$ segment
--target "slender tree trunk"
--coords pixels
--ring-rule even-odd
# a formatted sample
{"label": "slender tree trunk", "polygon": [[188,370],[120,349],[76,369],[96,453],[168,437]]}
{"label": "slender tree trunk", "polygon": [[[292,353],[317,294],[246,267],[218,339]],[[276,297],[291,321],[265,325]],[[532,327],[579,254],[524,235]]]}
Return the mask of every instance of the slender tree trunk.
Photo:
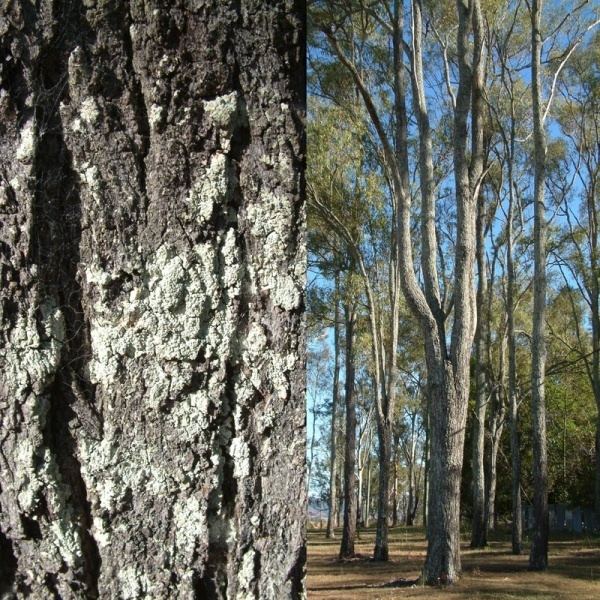
{"label": "slender tree trunk", "polygon": [[596,458],[595,467],[595,495],[594,499],[595,503],[594,506],[597,520],[597,524],[600,524],[600,402],[597,402],[597,406],[598,414],[596,419],[595,454]]}
{"label": "slender tree trunk", "polygon": [[2,473],[0,524],[1,596],[14,598],[303,598],[306,516],[303,297],[305,263],[303,201],[304,7],[302,2],[245,0],[242,10],[221,1],[200,3],[84,2],[50,0],[42,3],[4,2],[0,40],[4,56],[2,79],[0,167],[10,186],[9,207],[3,204],[0,251],[2,271],[0,342],[0,456]]}
{"label": "slender tree trunk", "polygon": [[363,502],[363,487],[364,465],[361,458],[361,450],[360,445],[357,453],[358,459],[358,485],[357,496],[358,500],[357,507],[357,530],[363,526],[364,519]]}
{"label": "slender tree trunk", "polygon": [[398,524],[398,471],[397,467],[398,457],[397,452],[394,452],[394,477],[392,507],[392,527],[396,527]]}
{"label": "slender tree trunk", "polygon": [[545,395],[545,363],[546,359],[545,336],[546,274],[546,222],[544,201],[546,144],[542,112],[541,89],[541,36],[540,27],[542,0],[533,0],[531,8],[532,38],[532,85],[534,140],[534,307],[533,319],[531,392],[533,433],[532,439],[533,459],[534,506],[534,529],[528,567],[532,570],[545,570],[548,564],[548,535],[549,531]]}
{"label": "slender tree trunk", "polygon": [[358,474],[358,493],[357,491],[358,503],[356,509],[356,514],[357,532],[359,527],[364,527],[364,519],[363,496],[363,469],[359,469]]}
{"label": "slender tree trunk", "polygon": [[342,522],[343,506],[343,495],[341,491],[339,491],[343,489],[342,482],[342,475],[341,471],[343,467],[338,461],[336,472],[336,486],[335,513],[335,527],[339,528]]}
{"label": "slender tree trunk", "polygon": [[389,560],[388,539],[389,521],[388,523],[390,489],[389,482],[392,448],[392,439],[390,427],[381,426],[378,422],[378,452],[379,474],[378,483],[377,526],[374,554],[373,559],[379,561],[385,561]]}
{"label": "slender tree trunk", "polygon": [[337,409],[339,402],[339,373],[340,369],[339,360],[339,326],[340,322],[339,297],[339,274],[336,273],[335,280],[334,329],[334,364],[332,394],[331,428],[330,447],[330,488],[326,537],[331,538],[335,537],[334,528],[334,508],[336,500],[336,485],[335,471],[336,457],[336,437]]}
{"label": "slender tree trunk", "polygon": [[487,321],[489,317],[484,309],[486,298],[487,278],[485,260],[485,212],[484,195],[480,192],[478,200],[478,209],[476,229],[477,240],[476,247],[478,282],[476,299],[478,316],[474,347],[475,361],[475,367],[476,403],[473,421],[472,458],[472,504],[473,514],[472,521],[471,548],[481,548],[487,545],[485,517],[485,479],[484,468],[485,446],[486,392],[485,366],[484,362]]}
{"label": "slender tree trunk", "polygon": [[595,456],[595,472],[594,505],[597,523],[600,527],[600,292],[598,264],[598,227],[595,200],[593,196],[588,202],[588,219],[591,245],[590,260],[590,296],[592,331],[592,386],[597,408]]}
{"label": "slender tree trunk", "polygon": [[430,428],[429,419],[429,410],[428,408],[425,420],[426,424],[425,431],[425,441],[423,453],[424,463],[425,463],[424,470],[423,501],[423,521],[422,519],[423,526],[427,532],[429,505],[429,466],[430,462],[429,457],[429,448],[430,444],[429,441],[430,437],[429,432]]}
{"label": "slender tree trunk", "polygon": [[505,417],[505,404],[502,397],[503,392],[499,389],[496,393],[496,402],[501,404],[502,408],[498,408],[498,403],[495,408],[495,414],[492,423],[490,434],[491,441],[490,443],[488,473],[486,484],[487,491],[486,504],[485,526],[488,531],[495,531],[497,524],[497,517],[495,505],[497,482],[497,459],[502,437],[504,419]]}
{"label": "slender tree trunk", "polygon": [[345,315],[345,334],[346,338],[345,355],[345,398],[346,420],[344,468],[344,509],[342,537],[339,556],[344,559],[354,556],[354,547],[356,531],[356,517],[357,507],[355,466],[356,458],[356,402],[354,388],[355,378],[354,355],[354,338],[355,316],[353,307],[345,305],[344,309]]}
{"label": "slender tree trunk", "polygon": [[367,491],[366,495],[364,517],[365,527],[370,527],[370,520],[371,498],[371,458],[370,454],[367,463]]}
{"label": "slender tree trunk", "polygon": [[[509,203],[507,221],[507,285],[506,302],[508,345],[508,386],[511,470],[511,503],[512,515],[511,526],[512,552],[517,555],[522,552],[522,529],[520,438],[518,416],[518,403],[515,320],[516,279],[514,261],[514,235],[515,203],[514,158],[515,154],[516,122],[512,81],[510,87],[510,104],[511,108],[510,139],[505,141],[508,157],[508,171]],[[507,68],[503,63],[503,74]]]}
{"label": "slender tree trunk", "polygon": [[520,447],[520,436],[518,426],[518,417],[517,398],[516,393],[512,392],[510,399],[510,430],[511,464],[512,477],[511,486],[512,514],[512,553],[519,555],[522,551],[522,524],[521,493],[520,474],[521,470]]}
{"label": "slender tree trunk", "polygon": [[409,485],[408,502],[405,521],[407,526],[413,526],[416,512],[416,503],[417,499],[416,492],[415,469],[416,455],[416,413],[413,413],[411,420],[411,433],[410,444],[407,463],[408,463],[408,479]]}

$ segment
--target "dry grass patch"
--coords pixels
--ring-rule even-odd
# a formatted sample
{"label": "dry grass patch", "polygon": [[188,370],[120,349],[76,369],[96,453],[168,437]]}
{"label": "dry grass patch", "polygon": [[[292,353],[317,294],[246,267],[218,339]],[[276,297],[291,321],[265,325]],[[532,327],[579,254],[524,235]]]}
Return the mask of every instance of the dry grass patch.
{"label": "dry grass patch", "polygon": [[340,534],[333,540],[326,540],[324,530],[311,529],[308,534],[308,600],[319,599],[333,600],[426,598],[433,600],[445,598],[456,599],[507,600],[600,600],[600,537],[589,538],[566,536],[551,540],[550,553],[550,569],[542,574],[527,571],[527,554],[513,556],[510,552],[509,536],[500,534],[491,541],[488,549],[472,550],[468,548],[468,536],[463,539],[463,575],[459,583],[446,589],[424,587],[417,582],[425,555],[426,545],[422,528],[395,528],[390,531],[390,562],[377,563],[370,560],[374,542],[374,529],[361,532],[361,538],[356,546],[357,559],[342,561],[337,560]]}

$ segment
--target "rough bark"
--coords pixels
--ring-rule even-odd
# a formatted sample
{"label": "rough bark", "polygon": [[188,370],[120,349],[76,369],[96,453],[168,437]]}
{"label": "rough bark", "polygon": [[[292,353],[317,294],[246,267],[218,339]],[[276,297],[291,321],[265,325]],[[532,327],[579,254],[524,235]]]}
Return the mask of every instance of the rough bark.
{"label": "rough bark", "polygon": [[429,470],[430,460],[429,456],[430,452],[429,433],[429,409],[427,409],[425,417],[425,442],[423,451],[424,473],[423,498],[423,516],[422,523],[427,535],[427,528],[429,504]]}
{"label": "rough bark", "polygon": [[367,488],[365,502],[364,519],[363,517],[364,527],[370,527],[371,509],[371,458],[370,453],[367,462],[367,469],[366,473],[367,479]]}
{"label": "rough bark", "polygon": [[549,530],[545,394],[545,365],[546,359],[545,336],[546,274],[546,222],[544,201],[546,144],[541,103],[541,36],[540,27],[542,0],[533,0],[531,7],[532,86],[533,121],[534,129],[534,273],[533,288],[534,302],[532,344],[531,400],[533,433],[532,437],[534,500],[534,528],[528,566],[532,570],[543,570],[547,568],[548,560],[548,540]]}
{"label": "rough bark", "polygon": [[328,508],[328,514],[326,538],[335,538],[334,529],[334,513],[336,497],[336,484],[335,471],[336,459],[337,409],[339,402],[339,374],[340,370],[339,359],[339,331],[340,319],[339,300],[338,296],[339,290],[339,275],[336,274],[335,290],[336,290],[334,310],[334,364],[332,394],[331,430],[330,445],[330,486]]}
{"label": "rough bark", "polygon": [[506,412],[505,391],[504,385],[498,385],[494,392],[494,406],[492,418],[490,420],[490,439],[486,480],[486,498],[484,523],[487,531],[494,531],[497,526],[497,515],[495,506],[497,482],[497,459],[504,427],[505,416]]}
{"label": "rough bark", "polygon": [[344,307],[345,317],[345,389],[344,387],[346,419],[344,457],[344,504],[342,537],[339,554],[339,558],[349,558],[354,556],[354,545],[356,534],[357,508],[356,483],[356,429],[357,425],[356,406],[356,401],[354,389],[355,377],[354,354],[354,338],[355,316],[353,308],[347,305]]}
{"label": "rough bark", "polygon": [[207,2],[48,0],[33,5],[23,1],[6,4],[0,16],[2,71],[0,162],[3,191],[1,241],[2,292],[0,413],[2,472],[0,527],[3,565],[1,592],[19,598],[298,598],[303,595],[305,502],[303,298],[304,270],[303,159],[304,68],[302,1]]}
{"label": "rough bark", "polygon": [[387,561],[389,557],[388,537],[389,531],[389,524],[388,517],[389,513],[390,487],[390,478],[392,447],[391,431],[378,421],[377,427],[378,441],[378,458],[379,470],[378,483],[377,506],[376,537],[373,559],[379,561]]}
{"label": "rough bark", "polygon": [[590,241],[590,269],[588,291],[590,299],[592,334],[592,349],[591,382],[597,409],[595,444],[595,471],[594,506],[597,522],[600,523],[600,283],[598,261],[599,252],[598,243],[598,217],[594,195],[594,186],[588,198],[588,226]]}

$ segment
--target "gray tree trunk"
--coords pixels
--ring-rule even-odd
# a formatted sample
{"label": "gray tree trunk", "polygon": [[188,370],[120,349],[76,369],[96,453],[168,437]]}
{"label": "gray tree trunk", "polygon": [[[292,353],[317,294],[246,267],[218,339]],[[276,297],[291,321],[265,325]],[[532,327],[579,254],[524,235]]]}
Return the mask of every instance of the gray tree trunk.
{"label": "gray tree trunk", "polygon": [[528,567],[532,570],[543,570],[547,568],[548,560],[548,537],[549,531],[545,394],[545,366],[546,358],[545,335],[546,273],[546,227],[544,197],[546,144],[542,112],[541,91],[541,47],[542,43],[540,28],[542,0],[533,0],[531,10],[532,87],[534,142],[534,300],[532,347],[531,400],[533,433],[532,437],[534,500],[534,527]]}
{"label": "gray tree trunk", "polygon": [[476,298],[478,320],[474,344],[475,366],[475,388],[476,403],[472,423],[473,430],[472,449],[472,505],[473,514],[472,519],[471,548],[481,548],[487,546],[487,530],[485,520],[485,473],[484,468],[485,446],[485,424],[487,404],[486,400],[485,343],[487,339],[486,330],[488,323],[489,315],[485,309],[487,288],[487,279],[485,255],[485,210],[484,195],[480,192],[478,202],[476,233],[476,255],[478,278]]}
{"label": "gray tree trunk", "polygon": [[[483,19],[479,0],[473,0],[468,6],[459,0],[456,2],[458,15],[457,45],[459,69],[459,82],[454,113],[454,131],[453,135],[455,180],[457,206],[456,263],[454,321],[449,352],[441,335],[436,339],[428,327],[424,326],[424,335],[429,338],[426,345],[428,384],[431,396],[429,405],[430,433],[430,468],[427,537],[428,545],[423,577],[428,584],[447,584],[455,582],[461,574],[460,541],[460,487],[466,422],[470,383],[469,362],[477,318],[473,286],[473,268],[475,260],[475,247],[476,201],[483,171],[483,98],[485,51]],[[467,158],[468,116],[471,108],[471,156]],[[473,56],[470,62],[468,55],[470,28],[473,32]]]}
{"label": "gray tree trunk", "polygon": [[[423,496],[423,508],[422,523],[427,533],[428,512],[429,504],[429,473],[430,459],[429,412],[429,408],[427,408],[425,418],[425,441],[423,453],[424,473]],[[429,406],[429,395],[428,398],[428,402],[427,406]]]}
{"label": "gray tree trunk", "polygon": [[0,17],[2,72],[0,167],[6,201],[2,203],[0,402],[2,484],[0,494],[0,595],[19,598],[299,598],[303,596],[305,499],[303,295],[304,278],[303,143],[304,88],[303,2],[249,0],[175,4],[169,1],[48,1],[4,3]]}
{"label": "gray tree trunk", "polygon": [[336,479],[335,475],[336,455],[336,439],[337,409],[339,401],[339,374],[340,370],[339,357],[339,327],[340,323],[339,296],[339,274],[336,274],[335,281],[334,329],[334,364],[332,394],[331,430],[330,447],[330,484],[327,527],[326,538],[335,538],[334,527],[334,513],[336,498]]}
{"label": "gray tree trunk", "polygon": [[[510,138],[504,140],[508,156],[508,171],[509,203],[507,219],[507,288],[506,299],[508,350],[508,389],[511,466],[511,499],[512,517],[511,526],[512,552],[517,555],[522,552],[521,468],[520,443],[518,416],[518,403],[516,349],[515,314],[516,278],[514,260],[514,232],[515,198],[514,165],[516,129],[513,88],[511,81],[510,94],[511,117],[510,132]],[[503,74],[507,68],[503,63]]]}
{"label": "gray tree trunk", "polygon": [[364,525],[367,529],[370,525],[371,507],[371,456],[369,455],[367,462],[367,469],[366,473],[367,479],[367,487],[365,503],[364,518]]}
{"label": "gray tree trunk", "polygon": [[357,424],[356,409],[356,400],[354,390],[355,377],[354,356],[354,340],[355,316],[353,308],[347,305],[344,307],[345,317],[345,334],[346,338],[345,351],[345,398],[346,420],[344,456],[344,504],[342,537],[339,554],[340,558],[354,557],[354,546],[356,534],[357,506],[355,465],[356,461],[356,428]]}
{"label": "gray tree trunk", "polygon": [[494,397],[494,409],[492,417],[490,420],[490,430],[489,459],[486,480],[485,526],[487,531],[495,531],[497,524],[497,517],[495,505],[497,482],[497,459],[501,441],[504,424],[506,409],[506,404],[504,400],[504,386],[495,390]]}
{"label": "gray tree trunk", "polygon": [[405,523],[408,527],[414,525],[418,504],[418,497],[416,479],[415,475],[417,435],[416,424],[417,412],[411,413],[411,428],[410,445],[407,453],[408,483],[408,497],[407,508],[405,518]]}
{"label": "gray tree trunk", "polygon": [[390,478],[392,447],[392,443],[390,427],[383,426],[378,420],[377,428],[378,436],[378,462],[379,466],[377,508],[376,537],[373,559],[379,561],[387,561],[389,557],[388,535],[389,529],[389,521],[388,521],[390,497]]}
{"label": "gray tree trunk", "polygon": [[392,502],[392,527],[396,527],[398,523],[398,464],[399,458],[398,454],[399,444],[398,435],[394,433],[393,467],[393,479]]}

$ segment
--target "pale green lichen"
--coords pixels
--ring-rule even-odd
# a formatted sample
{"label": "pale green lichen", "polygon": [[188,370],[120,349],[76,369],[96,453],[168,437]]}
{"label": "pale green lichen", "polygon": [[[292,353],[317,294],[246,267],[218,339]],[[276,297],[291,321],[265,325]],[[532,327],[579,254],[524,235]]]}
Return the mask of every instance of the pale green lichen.
{"label": "pale green lichen", "polygon": [[97,124],[100,118],[100,110],[98,106],[97,101],[92,97],[88,97],[83,100],[79,114],[82,121],[87,124],[92,126]]}
{"label": "pale green lichen", "polygon": [[9,187],[4,181],[0,182],[0,206],[2,207],[7,205],[9,197]]}
{"label": "pale green lichen", "polygon": [[117,578],[120,584],[120,597],[124,600],[135,600],[141,598],[146,597],[150,583],[147,576],[139,571],[137,567],[133,565],[129,565],[118,571]]}
{"label": "pale green lichen", "polygon": [[196,551],[197,546],[200,542],[202,538],[207,539],[208,525],[206,518],[206,506],[196,496],[190,496],[177,501],[174,508],[174,513],[175,535],[177,549],[185,558],[190,558]]}
{"label": "pale green lichen", "polygon": [[148,113],[148,120],[151,128],[153,129],[163,121],[165,110],[163,106],[156,104],[152,104]]}
{"label": "pale green lichen", "polygon": [[234,175],[227,157],[221,153],[216,153],[211,158],[208,168],[200,172],[199,177],[192,186],[186,200],[189,204],[192,217],[202,224],[210,220],[216,207],[225,205],[234,183]]}
{"label": "pale green lichen", "polygon": [[247,217],[253,236],[260,240],[260,253],[253,260],[249,268],[262,291],[268,291],[274,304],[288,311],[297,308],[300,304],[302,296],[302,286],[303,282],[297,275],[305,272],[303,268],[298,269],[294,263],[291,270],[285,260],[290,253],[289,245],[291,244],[294,229],[292,203],[291,198],[271,193],[265,193],[259,202],[252,205],[248,208]]}
{"label": "pale green lichen", "polygon": [[238,479],[243,479],[249,476],[251,471],[250,458],[250,451],[247,442],[242,438],[236,437],[232,439],[229,451],[233,460],[234,468],[234,476]]}
{"label": "pale green lichen", "polygon": [[84,163],[80,172],[81,180],[90,190],[95,199],[99,200],[97,194],[102,188],[102,182],[100,176],[100,171],[96,165],[91,165],[88,163]]}
{"label": "pale green lichen", "polygon": [[255,600],[255,595],[250,592],[250,587],[256,576],[255,573],[255,558],[256,554],[254,549],[250,548],[243,555],[238,573],[238,581],[240,589],[239,593],[237,595],[237,600]]}
{"label": "pale green lichen", "polygon": [[63,314],[53,301],[49,299],[39,306],[39,320],[36,316],[35,307],[31,306],[27,314],[20,314],[8,337],[4,357],[1,363],[6,376],[5,381],[16,392],[30,385],[36,393],[41,393],[46,387],[60,361],[60,355],[65,335],[65,326]]}
{"label": "pale green lichen", "polygon": [[16,159],[26,164],[31,163],[34,157],[36,146],[36,130],[34,118],[30,118],[20,130],[20,142],[16,152]]}
{"label": "pale green lichen", "polygon": [[[122,356],[135,357],[149,353],[160,359],[186,361],[194,360],[198,353],[209,313],[213,306],[213,294],[219,287],[216,274],[217,254],[210,244],[196,246],[195,256],[172,255],[168,248],[161,248],[147,265],[148,277],[147,292],[134,294],[133,302],[123,302],[118,310],[97,307],[100,313],[92,324],[91,331],[93,358],[90,365],[90,371],[93,381],[104,385],[115,379]],[[104,285],[111,276],[102,275],[92,267],[87,273],[87,280]],[[164,374],[155,370],[150,375],[156,383],[153,392],[160,386],[164,391],[168,388],[159,382]],[[160,398],[154,393],[154,403],[160,402]]]}
{"label": "pale green lichen", "polygon": [[235,91],[228,94],[223,95],[211,100],[203,102],[204,111],[214,126],[231,132],[238,124],[243,115],[239,93]]}

